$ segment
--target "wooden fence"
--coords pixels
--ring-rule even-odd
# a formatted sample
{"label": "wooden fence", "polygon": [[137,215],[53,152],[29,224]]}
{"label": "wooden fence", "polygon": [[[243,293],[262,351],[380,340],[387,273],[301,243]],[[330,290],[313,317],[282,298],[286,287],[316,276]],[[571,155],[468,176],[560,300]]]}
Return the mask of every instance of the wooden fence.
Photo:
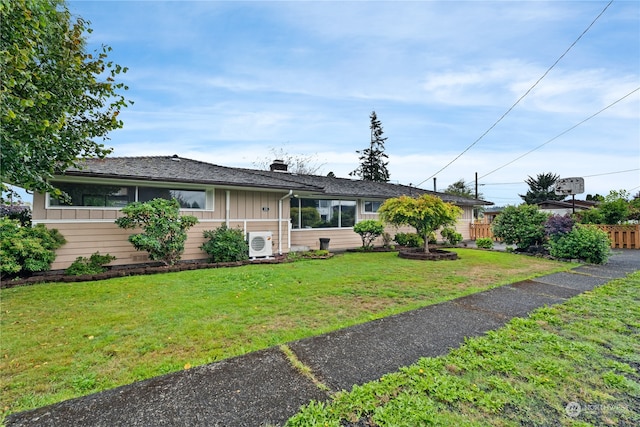
{"label": "wooden fence", "polygon": [[[634,225],[598,225],[596,226],[607,233],[611,242],[611,248],[634,249],[640,249],[640,224]],[[472,223],[470,226],[470,238],[473,240],[480,238],[491,238],[495,241],[500,241],[493,234],[491,230],[491,224],[479,223]]]}

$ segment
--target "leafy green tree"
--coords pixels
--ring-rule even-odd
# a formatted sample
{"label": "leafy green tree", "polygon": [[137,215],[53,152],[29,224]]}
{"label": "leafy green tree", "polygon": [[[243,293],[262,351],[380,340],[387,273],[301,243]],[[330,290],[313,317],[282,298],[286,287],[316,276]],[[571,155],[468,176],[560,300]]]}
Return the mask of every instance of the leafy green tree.
{"label": "leafy green tree", "polygon": [[144,232],[130,235],[128,239],[137,250],[148,252],[151,260],[160,261],[167,265],[172,265],[179,261],[184,250],[188,229],[197,223],[198,219],[194,216],[188,215],[180,215],[180,203],[175,199],[169,200],[157,198],[145,203],[138,202],[132,203],[121,210],[124,216],[119,218],[115,222],[120,228],[129,229],[141,227]]}
{"label": "leafy green tree", "polygon": [[453,226],[462,214],[462,209],[452,204],[443,202],[440,198],[429,194],[423,194],[422,196],[416,197],[403,196],[387,199],[383,204],[378,211],[382,220],[389,223],[397,226],[408,225],[414,227],[416,231],[424,240],[424,252],[429,252],[429,236],[441,227]]}
{"label": "leafy green tree", "polygon": [[555,195],[555,185],[560,176],[552,173],[544,173],[542,174],[538,174],[536,179],[529,176],[525,182],[529,185],[529,189],[525,195],[518,195],[528,204],[534,204],[549,200],[555,201],[564,200],[565,195]]}
{"label": "leafy green tree", "polygon": [[517,207],[513,206],[507,206],[495,219],[492,224],[492,229],[494,236],[501,239],[507,244],[514,244],[520,249],[527,249],[532,246],[542,244],[546,241],[545,232],[545,224],[548,220],[549,214],[540,211],[536,205],[522,204]]}
{"label": "leafy green tree", "polygon": [[631,220],[640,221],[640,191],[639,193],[635,195],[633,199],[629,202],[629,212],[628,219]]}
{"label": "leafy green tree", "polygon": [[387,139],[386,137],[382,137],[383,131],[381,123],[378,119],[374,110],[370,115],[371,125],[370,123],[371,134],[370,147],[360,151],[356,151],[360,156],[360,166],[348,175],[353,176],[357,176],[366,181],[385,182],[389,182],[389,173],[387,168],[388,162],[384,160],[389,157],[384,152],[384,144]]}
{"label": "leafy green tree", "polygon": [[0,173],[3,183],[14,184],[27,190],[43,192],[47,191],[59,198],[64,194],[49,183],[51,177],[72,166],[78,166],[81,158],[104,157],[112,151],[101,143],[94,142],[94,138],[108,139],[106,135],[113,129],[121,128],[123,124],[118,118],[119,111],[129,104],[119,92],[128,88],[122,83],[116,82],[116,77],[127,69],[108,60],[107,55],[111,48],[105,46],[93,53],[86,52],[85,33],[91,32],[88,21],[72,17],[64,0],[1,0],[0,5],[2,28],[0,35],[0,140],[2,144],[0,155]]}
{"label": "leafy green tree", "polygon": [[364,220],[355,224],[353,228],[354,232],[360,235],[362,240],[362,249],[369,250],[373,248],[373,241],[378,237],[384,233],[384,225],[381,221],[375,220]]}
{"label": "leafy green tree", "polygon": [[604,202],[601,202],[597,209],[603,214],[604,223],[614,225],[626,221],[630,212],[628,199],[630,194],[627,191],[623,190],[618,191],[612,190],[605,198]]}

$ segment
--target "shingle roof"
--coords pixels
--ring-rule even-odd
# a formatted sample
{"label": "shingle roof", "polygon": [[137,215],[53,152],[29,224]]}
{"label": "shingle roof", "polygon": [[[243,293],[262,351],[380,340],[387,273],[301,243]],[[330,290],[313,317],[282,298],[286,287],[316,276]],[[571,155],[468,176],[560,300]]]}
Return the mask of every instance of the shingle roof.
{"label": "shingle roof", "polygon": [[382,199],[404,195],[420,195],[425,193],[437,195],[444,201],[460,205],[489,205],[493,203],[443,193],[439,193],[405,185],[314,175],[302,175],[280,172],[227,167],[212,164],[176,156],[146,156],[142,157],[108,157],[104,159],[88,159],[83,162],[82,168],[71,168],[65,171],[65,176],[90,177],[152,181],[195,183],[223,186],[233,186],[301,191],[321,195],[335,197],[350,197]]}
{"label": "shingle roof", "polygon": [[117,179],[130,179],[135,180],[192,183],[215,185],[236,186],[290,190],[313,190],[317,187],[309,187],[279,179],[256,174],[246,170],[221,166],[175,156],[145,156],[143,157],[109,157],[102,159],[88,159],[82,162],[82,168],[70,168],[65,171],[65,176],[95,177]]}

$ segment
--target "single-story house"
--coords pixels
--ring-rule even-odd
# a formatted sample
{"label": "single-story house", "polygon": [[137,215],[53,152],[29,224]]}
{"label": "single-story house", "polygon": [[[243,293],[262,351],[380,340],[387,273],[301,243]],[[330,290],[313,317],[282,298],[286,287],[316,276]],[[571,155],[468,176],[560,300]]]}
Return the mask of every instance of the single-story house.
{"label": "single-story house", "polygon": [[597,206],[598,202],[585,200],[575,200],[570,199],[566,200],[558,201],[549,200],[537,203],[540,211],[547,212],[556,215],[562,215],[571,214],[575,211],[578,211],[591,209]]}
{"label": "single-story house", "polygon": [[58,250],[52,269],[65,269],[79,256],[87,257],[96,251],[118,257],[111,265],[142,263],[148,261],[146,252],[137,252],[126,238],[134,231],[119,228],[114,222],[123,207],[135,201],[148,201],[158,197],[175,198],[180,202],[183,213],[196,216],[200,222],[189,230],[183,260],[206,259],[206,254],[199,248],[204,241],[203,231],[212,230],[224,224],[232,228],[241,228],[246,234],[269,233],[270,252],[277,254],[304,249],[319,249],[321,238],[330,239],[330,250],[348,249],[361,246],[361,239],[353,230],[354,224],[362,220],[378,218],[377,209],[388,198],[406,195],[433,194],[462,208],[464,212],[455,227],[465,240],[469,238],[469,225],[473,220],[473,207],[492,203],[402,185],[313,175],[298,175],[287,171],[287,165],[275,160],[269,171],[221,166],[174,156],[115,157],[85,160],[81,168],[71,168],[51,181],[70,196],[70,202],[64,203],[46,194],[34,193],[32,218],[34,223],[58,229],[68,242]]}

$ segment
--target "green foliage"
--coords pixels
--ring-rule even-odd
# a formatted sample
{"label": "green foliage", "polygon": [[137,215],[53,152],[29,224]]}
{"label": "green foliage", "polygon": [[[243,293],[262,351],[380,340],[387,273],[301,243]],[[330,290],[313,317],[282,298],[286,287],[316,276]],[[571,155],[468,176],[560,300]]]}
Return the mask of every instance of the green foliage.
{"label": "green foliage", "polygon": [[0,40],[0,78],[2,101],[0,136],[2,147],[0,166],[2,180],[30,190],[50,193],[57,198],[63,195],[48,182],[50,178],[71,166],[79,166],[81,158],[103,157],[113,150],[94,140],[105,137],[113,129],[121,128],[123,124],[118,118],[119,111],[129,104],[119,92],[128,88],[122,83],[116,83],[116,77],[128,70],[106,59],[111,47],[103,46],[97,51],[90,53],[85,51],[86,45],[85,33],[90,33],[89,23],[80,17],[72,16],[64,0],[13,0],[0,2],[0,12],[2,16],[2,36]]}
{"label": "green foliage", "polygon": [[564,259],[578,259],[583,260],[589,263],[602,264],[606,262],[611,252],[610,247],[610,242],[607,233],[593,226],[587,225],[576,224],[573,228],[571,232],[565,234],[556,239],[552,239],[549,244],[549,251],[552,256]]}
{"label": "green foliage", "polygon": [[424,239],[416,233],[406,233],[400,232],[395,235],[394,240],[397,244],[401,246],[412,247],[424,247]]}
{"label": "green foliage", "polygon": [[304,207],[300,208],[296,207],[291,207],[290,211],[291,221],[292,223],[297,225],[299,222],[299,215],[302,215],[301,219],[303,227],[307,226],[314,227],[321,223],[320,215],[318,211],[315,207]]}
{"label": "green foliage", "polygon": [[538,245],[545,242],[545,231],[544,226],[549,215],[540,211],[536,205],[531,205],[523,204],[517,207],[513,206],[507,206],[496,218],[492,224],[492,229],[494,236],[501,239],[507,244],[514,244],[520,249],[526,249],[534,245]]}
{"label": "green foliage", "polygon": [[576,212],[576,220],[582,224],[603,224],[614,225],[622,223],[629,220],[636,220],[640,218],[640,199],[633,199],[629,201],[630,197],[629,193],[625,190],[616,191],[612,190],[607,196],[602,199],[597,207],[587,210]]}
{"label": "green foliage", "polygon": [[42,223],[32,227],[21,226],[18,220],[13,220],[6,218],[0,218],[0,272],[3,277],[48,270],[56,257],[55,250],[67,242],[57,229],[48,230]]}
{"label": "green foliage", "polygon": [[295,261],[309,259],[323,258],[329,256],[329,250],[311,250],[309,251],[300,251],[292,252],[288,253],[287,258],[290,261]]}
{"label": "green foliage", "polygon": [[613,190],[605,197],[605,201],[601,203],[598,207],[603,216],[604,224],[608,224],[612,225],[619,224],[627,220],[630,212],[628,199],[630,194],[625,190],[617,191]]}
{"label": "green foliage", "polygon": [[380,218],[384,221],[397,226],[408,225],[414,227],[416,231],[424,240],[424,252],[429,252],[428,242],[430,234],[433,233],[441,227],[454,226],[458,218],[462,213],[462,209],[450,203],[446,203],[438,197],[428,194],[424,194],[415,198],[407,196],[403,196],[387,199],[379,209]]}
{"label": "green foliage", "polygon": [[223,224],[223,225],[214,230],[208,230],[203,232],[205,239],[208,239],[200,248],[208,254],[211,262],[232,262],[245,260],[249,258],[249,246],[241,229],[232,229]]}
{"label": "green foliage", "polygon": [[362,247],[365,249],[371,249],[373,246],[373,241],[378,237],[384,233],[384,225],[381,221],[375,220],[363,220],[354,225],[353,229],[356,233],[360,235],[362,240]]}
{"label": "green foliage", "polygon": [[90,256],[90,258],[82,257],[77,257],[75,261],[65,271],[65,275],[74,275],[95,274],[102,273],[108,269],[104,266],[117,258],[108,254],[104,255],[100,255],[98,251]]}
{"label": "green foliage", "polygon": [[592,208],[590,209],[583,210],[575,213],[575,217],[578,222],[582,224],[604,224],[605,222],[604,217],[601,211],[597,208]]}
{"label": "green foliage", "polygon": [[442,229],[441,234],[442,236],[446,241],[447,242],[452,245],[458,245],[461,241],[462,243],[463,238],[462,234],[457,232],[455,229],[449,227],[445,227],[447,228]]}
{"label": "green foliage", "polygon": [[389,157],[384,152],[384,144],[387,138],[382,136],[383,132],[381,123],[377,118],[375,111],[373,111],[370,116],[371,123],[370,126],[371,133],[370,146],[362,151],[355,151],[361,155],[359,159],[361,163],[357,169],[350,173],[350,176],[357,176],[366,181],[389,182],[389,172],[387,168],[388,163],[384,160]]}
{"label": "green foliage", "polygon": [[142,233],[130,235],[128,239],[137,250],[147,251],[151,260],[161,261],[167,265],[173,265],[180,259],[187,237],[187,230],[198,222],[196,216],[184,215],[179,214],[180,206],[176,199],[169,200],[157,198],[145,203],[136,202],[129,205],[121,210],[124,216],[114,221],[118,226],[125,229],[132,229],[138,227],[143,229]]}
{"label": "green foliage", "polygon": [[534,204],[549,200],[564,200],[565,195],[555,195],[555,185],[560,176],[552,173],[544,173],[538,175],[535,179],[529,176],[525,182],[529,185],[529,189],[525,195],[518,195],[528,204]]}
{"label": "green foliage", "polygon": [[492,239],[487,237],[488,238],[480,238],[476,239],[475,244],[476,242],[476,247],[486,249],[492,249],[494,245],[494,243]]}

